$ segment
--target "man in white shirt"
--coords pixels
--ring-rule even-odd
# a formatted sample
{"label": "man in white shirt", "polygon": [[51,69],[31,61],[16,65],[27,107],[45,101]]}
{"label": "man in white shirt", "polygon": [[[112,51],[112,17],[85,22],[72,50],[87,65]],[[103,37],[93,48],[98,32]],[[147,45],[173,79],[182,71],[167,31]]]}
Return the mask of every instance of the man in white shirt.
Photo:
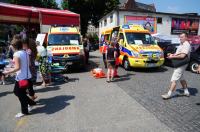
{"label": "man in white shirt", "polygon": [[[186,64],[184,65],[174,69],[174,72],[172,76],[171,81],[170,87],[168,93],[167,93],[163,95],[162,96],[163,99],[169,99],[171,96],[173,91],[175,91],[177,83],[177,81],[181,81],[180,82],[184,90],[184,94],[182,95],[190,97],[189,96],[190,94],[187,87],[187,83],[185,79],[184,78],[184,72],[188,64]],[[181,33],[180,36],[180,42],[181,42],[179,47],[177,49],[175,54],[169,54],[168,57],[170,59],[185,59],[183,58],[188,57],[190,58],[191,47],[188,41],[187,40],[187,34],[185,33]]]}

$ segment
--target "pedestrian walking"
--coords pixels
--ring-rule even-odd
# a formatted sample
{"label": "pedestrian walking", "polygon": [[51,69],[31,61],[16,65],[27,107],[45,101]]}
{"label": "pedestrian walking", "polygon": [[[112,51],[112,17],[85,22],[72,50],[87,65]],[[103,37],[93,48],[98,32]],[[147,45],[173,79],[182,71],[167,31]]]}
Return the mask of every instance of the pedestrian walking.
{"label": "pedestrian walking", "polygon": [[37,73],[35,64],[35,60],[37,55],[37,50],[35,42],[31,39],[26,38],[28,39],[23,40],[23,48],[27,53],[30,61],[29,66],[32,78],[30,79],[29,90],[28,88],[29,92],[29,96],[31,96],[31,99],[34,100],[38,97],[35,94],[35,92],[33,88],[33,84],[36,83]]}
{"label": "pedestrian walking", "polygon": [[43,82],[42,85],[43,86],[45,87],[51,83],[51,73],[50,75],[51,64],[49,64],[48,59],[49,55],[47,51],[47,50],[44,45],[46,44],[40,45],[40,43],[38,42],[36,42],[37,46],[37,49],[39,61],[39,70],[41,74]]}
{"label": "pedestrian walking", "polygon": [[114,72],[115,62],[116,56],[117,52],[116,54],[116,49],[114,47],[114,43],[111,43],[107,49],[106,53],[107,67],[108,65],[107,76],[107,82],[110,83],[108,82],[113,81],[114,76]]}
{"label": "pedestrian walking", "polygon": [[85,63],[88,64],[89,64],[89,53],[90,48],[89,44],[90,46],[88,38],[85,38],[83,43],[85,55]]}
{"label": "pedestrian walking", "polygon": [[29,114],[28,105],[32,107],[34,105],[36,105],[36,103],[27,96],[26,90],[27,90],[29,86],[28,83],[30,81],[26,81],[31,79],[31,75],[29,67],[29,58],[27,53],[24,49],[23,51],[23,45],[21,40],[14,40],[16,41],[12,41],[12,45],[14,48],[15,52],[13,56],[14,61],[15,65],[14,68],[7,71],[5,71],[2,73],[6,75],[17,72],[16,73],[16,77],[15,80],[16,80],[14,88],[14,93],[18,98],[20,102],[21,106],[21,112],[16,115],[15,117],[21,117]]}
{"label": "pedestrian walking", "polygon": [[[190,92],[189,94],[187,83],[184,77],[184,72],[187,66],[187,64],[185,64],[177,68],[175,68],[172,76],[171,81],[170,87],[168,93],[167,93],[163,95],[162,96],[163,99],[169,99],[171,96],[173,91],[175,91],[177,83],[177,81],[181,81],[180,82],[184,90],[184,94],[182,95],[189,96],[190,96]],[[180,42],[181,42],[179,47],[177,49],[175,54],[170,54],[168,55],[168,59],[182,59],[182,60],[186,57],[190,58],[191,47],[188,41],[187,40],[187,34],[185,33],[181,33],[179,37],[180,37]]]}

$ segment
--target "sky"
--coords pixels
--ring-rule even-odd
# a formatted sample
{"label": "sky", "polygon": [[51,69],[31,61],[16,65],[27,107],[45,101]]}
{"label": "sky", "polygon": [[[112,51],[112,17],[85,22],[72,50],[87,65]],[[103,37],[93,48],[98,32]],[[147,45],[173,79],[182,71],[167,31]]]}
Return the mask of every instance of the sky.
{"label": "sky", "polygon": [[62,0],[56,0],[56,2],[57,2],[59,7],[60,7]]}
{"label": "sky", "polygon": [[[200,0],[137,0],[135,1],[147,4],[151,4],[154,3],[154,5],[155,5],[158,12],[162,12],[175,13],[198,13],[200,16]],[[61,3],[62,0],[56,0],[57,3]]]}
{"label": "sky", "polygon": [[157,11],[160,12],[177,13],[198,13],[200,16],[200,0],[137,0],[135,1],[147,4],[152,4],[153,2],[155,6]]}

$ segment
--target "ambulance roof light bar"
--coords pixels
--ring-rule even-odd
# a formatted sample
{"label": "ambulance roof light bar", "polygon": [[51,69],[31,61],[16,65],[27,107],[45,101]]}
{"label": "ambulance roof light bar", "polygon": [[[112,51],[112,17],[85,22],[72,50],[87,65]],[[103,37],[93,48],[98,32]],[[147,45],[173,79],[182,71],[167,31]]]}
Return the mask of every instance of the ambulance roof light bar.
{"label": "ambulance roof light bar", "polygon": [[73,25],[66,25],[54,24],[55,25],[51,25],[51,27],[76,27]]}

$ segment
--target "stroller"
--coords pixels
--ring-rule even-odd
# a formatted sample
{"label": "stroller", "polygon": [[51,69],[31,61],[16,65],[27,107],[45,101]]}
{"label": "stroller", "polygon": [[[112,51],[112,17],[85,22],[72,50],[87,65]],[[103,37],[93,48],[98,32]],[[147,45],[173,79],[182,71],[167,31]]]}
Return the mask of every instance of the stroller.
{"label": "stroller", "polygon": [[69,82],[69,80],[68,76],[62,75],[68,70],[68,66],[67,64],[63,65],[60,64],[64,63],[60,60],[53,59],[52,55],[51,57],[50,55],[48,58],[48,63],[51,65],[50,70],[51,76],[51,80],[55,82],[60,81],[58,82],[62,81],[67,82],[65,83]]}

